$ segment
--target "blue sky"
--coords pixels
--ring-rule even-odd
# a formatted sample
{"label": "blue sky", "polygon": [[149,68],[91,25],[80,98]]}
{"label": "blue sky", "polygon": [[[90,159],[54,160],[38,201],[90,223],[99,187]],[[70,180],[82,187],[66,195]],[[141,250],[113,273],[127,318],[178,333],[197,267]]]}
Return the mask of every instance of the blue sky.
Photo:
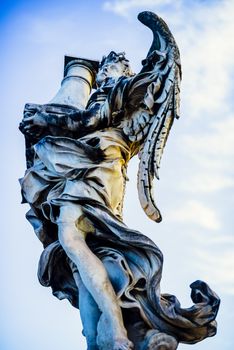
{"label": "blue sky", "polygon": [[[85,349],[78,312],[65,301],[60,302],[51,295],[50,289],[41,287],[37,279],[37,265],[42,247],[24,217],[27,207],[20,204],[20,191],[17,179],[23,175],[25,169],[24,139],[17,129],[25,102],[46,103],[54,96],[59,87],[63,72],[64,54],[99,59],[111,50],[125,51],[135,72],[140,71],[140,62],[145,56],[151,44],[151,32],[136,20],[137,13],[143,10],[152,10],[164,18],[172,30],[181,51],[183,74],[181,101],[181,119],[175,123],[163,156],[159,182],[155,183],[155,196],[163,217],[163,222],[157,225],[146,217],[139,205],[136,188],[137,158],[132,160],[128,171],[129,181],[125,205],[125,220],[128,225],[150,236],[159,246],[163,252],[165,261],[162,285],[162,291],[177,295],[183,306],[190,306],[189,284],[197,279],[203,279],[220,295],[222,302],[218,318],[218,335],[192,347],[201,350],[232,350],[234,342],[233,328],[234,318],[234,259],[233,206],[234,110],[233,89],[234,65],[233,61],[234,49],[234,2],[222,0],[216,1],[155,0],[69,1],[2,1],[0,28],[1,44],[1,71],[2,83],[0,89],[2,99],[1,152],[1,170],[2,199],[0,203],[2,218],[0,268],[2,275],[0,327],[0,349],[4,350],[75,349]],[[184,349],[189,347],[181,344],[178,349]]]}

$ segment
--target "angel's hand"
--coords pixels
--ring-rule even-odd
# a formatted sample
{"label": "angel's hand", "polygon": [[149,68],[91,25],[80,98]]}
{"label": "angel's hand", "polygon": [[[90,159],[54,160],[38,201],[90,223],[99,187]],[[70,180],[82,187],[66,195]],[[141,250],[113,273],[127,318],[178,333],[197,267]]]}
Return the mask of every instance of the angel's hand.
{"label": "angel's hand", "polygon": [[25,115],[22,122],[27,126],[34,125],[42,127],[45,127],[47,124],[47,114],[42,112],[32,115],[28,116]]}
{"label": "angel's hand", "polygon": [[19,128],[20,130],[24,135],[38,137],[42,134],[43,130],[46,128],[47,124],[47,118],[46,114],[40,113],[36,113],[32,115],[31,113],[27,112],[26,112],[22,121],[19,125]]}
{"label": "angel's hand", "polygon": [[36,139],[40,138],[43,134],[45,130],[45,129],[40,127],[36,125],[25,125],[22,121],[19,125],[19,129],[24,135],[34,139]]}

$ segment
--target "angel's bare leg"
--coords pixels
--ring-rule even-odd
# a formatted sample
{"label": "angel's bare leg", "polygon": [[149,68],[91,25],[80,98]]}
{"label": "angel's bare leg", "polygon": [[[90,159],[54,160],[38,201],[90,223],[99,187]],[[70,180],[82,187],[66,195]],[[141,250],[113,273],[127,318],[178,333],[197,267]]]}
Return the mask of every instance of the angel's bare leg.
{"label": "angel's bare leg", "polygon": [[133,347],[127,337],[127,333],[123,323],[122,314],[121,310],[118,304],[116,295],[110,282],[103,264],[90,250],[85,241],[86,234],[92,229],[85,220],[81,209],[76,205],[69,203],[69,205],[60,207],[60,215],[58,221],[58,228],[59,240],[66,253],[75,264],[77,267],[83,283],[94,299],[102,313],[102,323],[107,325],[107,328],[102,330],[105,332],[108,330],[108,339],[106,339],[107,344],[112,339],[113,344],[110,348],[108,344],[104,349],[123,350],[129,350]]}
{"label": "angel's bare leg", "polygon": [[80,277],[78,272],[76,271],[73,276],[77,285],[79,289],[79,306],[80,314],[83,326],[83,329],[87,344],[88,350],[98,350],[97,341],[97,327],[100,317],[101,313],[97,305],[92,296],[84,285]]}

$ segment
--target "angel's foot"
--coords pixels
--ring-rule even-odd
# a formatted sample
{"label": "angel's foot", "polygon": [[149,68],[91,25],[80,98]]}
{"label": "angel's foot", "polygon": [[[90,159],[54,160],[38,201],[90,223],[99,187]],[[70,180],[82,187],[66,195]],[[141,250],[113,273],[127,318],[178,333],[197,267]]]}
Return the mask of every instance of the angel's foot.
{"label": "angel's foot", "polygon": [[117,339],[114,341],[114,345],[113,350],[133,350],[133,343],[126,338],[121,338],[123,339]]}
{"label": "angel's foot", "polygon": [[178,344],[177,340],[173,337],[164,333],[162,333],[156,330],[151,330],[147,332],[145,339],[145,343],[143,349],[146,350],[176,350],[178,345]]}
{"label": "angel's foot", "polygon": [[124,337],[125,338],[117,338],[111,339],[109,338],[108,340],[103,338],[101,339],[99,338],[98,344],[98,348],[101,350],[133,350],[133,344],[129,339]]}
{"label": "angel's foot", "polygon": [[102,314],[99,320],[97,330],[98,335],[97,336],[97,343],[100,350],[132,350],[133,348],[133,343],[129,340],[127,336],[127,332],[123,325],[122,326],[120,322],[114,322],[113,319],[111,320],[103,314]]}

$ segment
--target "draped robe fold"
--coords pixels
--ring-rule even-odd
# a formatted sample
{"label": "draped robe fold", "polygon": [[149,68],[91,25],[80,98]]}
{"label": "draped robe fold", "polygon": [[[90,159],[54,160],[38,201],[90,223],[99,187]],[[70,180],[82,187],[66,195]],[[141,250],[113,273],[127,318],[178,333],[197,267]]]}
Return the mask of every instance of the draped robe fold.
{"label": "draped robe fold", "polygon": [[189,308],[181,308],[180,304],[176,297],[172,295],[160,293],[160,283],[162,271],[163,257],[161,252],[154,242],[139,232],[130,229],[122,222],[122,208],[128,160],[137,152],[133,144],[124,135],[121,129],[112,127],[93,132],[79,139],[56,136],[46,136],[34,146],[35,154],[34,165],[26,171],[25,175],[20,181],[22,189],[23,201],[29,203],[31,208],[27,214],[27,217],[44,247],[39,263],[38,276],[42,285],[51,287],[54,295],[60,299],[67,298],[73,306],[78,307],[79,289],[75,282],[73,275],[75,271],[74,266],[64,252],[58,240],[56,221],[58,217],[60,207],[69,202],[81,207],[85,216],[89,219],[95,229],[87,237],[87,243],[92,251],[102,260],[118,298],[120,304],[123,309],[138,310],[140,316],[149,329],[156,329],[175,336],[180,342],[195,343],[216,333],[216,324],[214,320],[219,306],[219,300],[215,293],[202,281],[196,281],[191,285],[192,291],[191,295],[194,305]]}

